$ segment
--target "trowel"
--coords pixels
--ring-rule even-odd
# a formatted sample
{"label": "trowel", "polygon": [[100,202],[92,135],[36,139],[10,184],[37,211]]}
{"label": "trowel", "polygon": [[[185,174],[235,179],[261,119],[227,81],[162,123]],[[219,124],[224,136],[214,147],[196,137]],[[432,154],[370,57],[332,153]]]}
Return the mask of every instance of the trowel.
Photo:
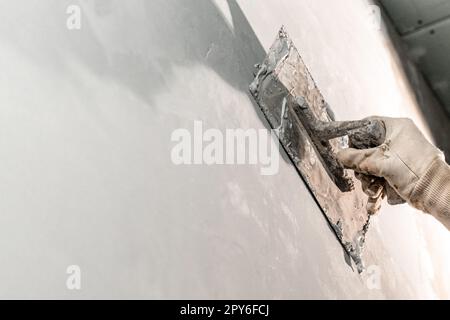
{"label": "trowel", "polygon": [[[379,210],[383,197],[389,192],[389,202],[398,203],[403,201],[382,178],[372,177],[356,177],[352,171],[345,170],[336,158],[335,154],[338,150],[349,146],[359,149],[365,149],[381,145],[385,139],[385,128],[382,121],[371,119],[356,121],[335,121],[334,114],[322,95],[295,46],[282,26],[275,41],[263,62],[256,66],[255,78],[250,87],[250,91],[270,124],[275,131],[283,147],[298,172],[305,182],[344,248],[354,262],[359,272],[364,270],[362,251],[371,216]],[[360,181],[367,181],[364,192]]]}

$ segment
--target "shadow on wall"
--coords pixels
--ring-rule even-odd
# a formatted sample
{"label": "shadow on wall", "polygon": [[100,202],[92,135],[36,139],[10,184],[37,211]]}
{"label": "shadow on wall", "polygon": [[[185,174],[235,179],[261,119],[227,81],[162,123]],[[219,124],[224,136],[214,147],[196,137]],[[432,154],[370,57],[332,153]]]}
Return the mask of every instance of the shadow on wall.
{"label": "shadow on wall", "polygon": [[[141,98],[151,107],[154,95],[170,86],[175,65],[185,66],[203,64],[212,69],[231,86],[248,94],[248,86],[253,79],[254,65],[264,60],[265,52],[239,6],[235,0],[226,0],[232,19],[232,25],[211,0],[137,0],[123,1],[117,0],[71,1],[52,0],[48,1],[30,0],[30,5],[24,8],[17,5],[0,4],[0,19],[5,22],[0,27],[0,39],[6,39],[13,46],[40,65],[70,78],[74,61],[98,76],[125,86]],[[66,12],[68,5],[79,4],[82,9],[82,29],[75,32],[65,28],[67,16]],[[23,17],[21,23],[16,17]]]}
{"label": "shadow on wall", "polygon": [[[125,3],[118,0],[96,0],[86,5],[86,12],[96,13],[88,17],[87,28],[91,37],[87,45],[85,37],[77,37],[72,44],[78,54],[77,58],[82,60],[93,72],[126,86],[147,103],[151,107],[154,96],[163,90],[169,89],[174,76],[173,71],[174,66],[185,66],[204,65],[213,70],[231,86],[248,96],[261,122],[268,129],[272,128],[249,92],[249,85],[254,80],[255,64],[262,62],[266,55],[265,51],[236,0],[221,0],[228,6],[231,22],[212,0],[154,0],[150,1],[136,0]],[[108,16],[116,17],[114,21],[109,23],[116,31],[112,42],[124,41],[124,48],[117,48],[110,42],[100,42],[106,37],[96,34],[96,30],[102,30],[102,25],[97,22],[103,19],[108,20]],[[137,10],[142,9],[132,27],[129,20],[121,22],[117,17],[119,9],[125,9],[124,16],[133,17]],[[237,106],[229,111],[239,117],[240,108],[248,106]],[[280,155],[287,163],[292,162],[283,150]],[[84,52],[79,48],[92,48],[96,48],[94,56],[91,51]],[[274,40],[278,30],[273,30]]]}
{"label": "shadow on wall", "polygon": [[[73,0],[54,0],[46,1],[30,0],[30,5],[24,8],[19,5],[0,3],[0,17],[4,23],[0,27],[0,38],[8,40],[15,48],[20,50],[30,58],[47,67],[65,71],[69,59],[77,60],[97,75],[107,77],[124,85],[151,104],[151,97],[165,86],[169,87],[173,65],[187,65],[204,64],[211,68],[232,86],[246,92],[253,75],[253,66],[265,57],[265,52],[236,1],[227,0],[232,19],[232,29],[222,13],[211,0],[132,0],[128,1],[110,0],[77,1]],[[77,32],[70,32],[65,27],[67,16],[66,11],[67,7],[78,3],[82,9],[82,29]],[[23,17],[22,21],[18,21],[17,17]]]}
{"label": "shadow on wall", "polygon": [[122,1],[98,0],[88,5],[93,6],[97,16],[89,17],[88,28],[97,29],[96,19],[108,19],[108,15],[119,17],[118,10],[123,6],[130,11],[142,10],[134,26],[129,25],[132,21],[128,20],[123,24],[115,18],[116,37],[113,41],[124,41],[125,46],[123,50],[115,48],[107,42],[97,46],[99,50],[96,52],[106,51],[95,60],[87,54],[82,54],[80,58],[94,71],[109,77],[125,85],[151,105],[152,96],[165,87],[170,87],[174,65],[190,65],[203,64],[214,70],[218,75],[234,88],[247,92],[249,84],[252,78],[253,66],[264,58],[265,52],[237,3],[233,0],[227,0],[234,27],[233,31],[219,9],[209,0],[168,0],[132,1],[124,5]]}

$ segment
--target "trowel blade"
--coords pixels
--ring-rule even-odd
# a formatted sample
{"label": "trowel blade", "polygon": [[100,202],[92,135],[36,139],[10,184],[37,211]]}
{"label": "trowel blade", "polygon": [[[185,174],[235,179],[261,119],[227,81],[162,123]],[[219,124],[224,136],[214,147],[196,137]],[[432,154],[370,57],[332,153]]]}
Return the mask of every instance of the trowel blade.
{"label": "trowel blade", "polygon": [[[305,99],[317,118],[323,121],[331,121],[330,110],[292,41],[282,27],[263,64],[258,66],[258,71],[254,80],[250,87],[251,92],[270,124],[276,131],[282,145],[318,203],[341,243],[356,265],[359,272],[363,272],[362,250],[370,219],[366,206],[368,198],[363,192],[359,181],[349,172],[356,188],[350,192],[341,192],[329,175],[307,132],[296,114],[292,101],[299,97]],[[346,141],[343,137],[332,141],[332,146],[336,151],[341,148],[346,147]]]}

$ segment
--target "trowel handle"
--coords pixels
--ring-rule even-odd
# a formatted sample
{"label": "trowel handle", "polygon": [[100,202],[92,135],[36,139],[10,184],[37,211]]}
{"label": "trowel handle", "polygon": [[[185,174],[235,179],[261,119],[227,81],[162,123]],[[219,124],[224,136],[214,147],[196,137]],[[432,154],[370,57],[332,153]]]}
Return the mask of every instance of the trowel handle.
{"label": "trowel handle", "polygon": [[381,120],[364,119],[366,120],[348,121],[333,121],[329,122],[319,121],[315,121],[311,127],[317,136],[324,140],[328,140],[344,136],[348,136],[352,138],[353,142],[352,147],[359,149],[373,148],[380,145],[384,142],[386,134],[385,127]]}
{"label": "trowel handle", "polygon": [[348,135],[349,137],[349,146],[358,149],[367,149],[377,147],[384,143],[386,138],[386,131],[384,123],[380,120],[374,119],[367,120],[362,120],[366,122],[365,125],[355,130],[350,131]]}

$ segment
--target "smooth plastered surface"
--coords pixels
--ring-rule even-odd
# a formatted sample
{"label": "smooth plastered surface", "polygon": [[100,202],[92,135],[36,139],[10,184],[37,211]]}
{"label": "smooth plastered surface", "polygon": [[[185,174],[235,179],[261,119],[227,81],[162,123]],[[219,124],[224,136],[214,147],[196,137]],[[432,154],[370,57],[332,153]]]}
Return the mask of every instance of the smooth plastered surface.
{"label": "smooth plastered surface", "polygon": [[[256,63],[262,62],[278,28],[284,23],[337,119],[359,119],[373,114],[413,117],[424,131],[428,131],[386,38],[367,25],[365,1],[297,0],[236,1],[176,0],[97,0],[87,1],[33,0],[0,2],[0,255],[0,298],[389,298],[423,298],[450,297],[450,242],[448,232],[432,219],[405,206],[391,207],[384,205],[380,214],[373,218],[365,246],[367,272],[360,275],[348,263],[348,258],[313,198],[289,161],[281,160],[278,175],[262,176],[257,166],[176,166],[170,161],[172,131],[179,128],[192,129],[194,120],[203,120],[205,128],[270,128],[248,90]],[[75,4],[81,7],[82,28],[70,31],[66,28],[67,6]],[[81,290],[68,290],[66,269],[73,264],[81,268]]]}

